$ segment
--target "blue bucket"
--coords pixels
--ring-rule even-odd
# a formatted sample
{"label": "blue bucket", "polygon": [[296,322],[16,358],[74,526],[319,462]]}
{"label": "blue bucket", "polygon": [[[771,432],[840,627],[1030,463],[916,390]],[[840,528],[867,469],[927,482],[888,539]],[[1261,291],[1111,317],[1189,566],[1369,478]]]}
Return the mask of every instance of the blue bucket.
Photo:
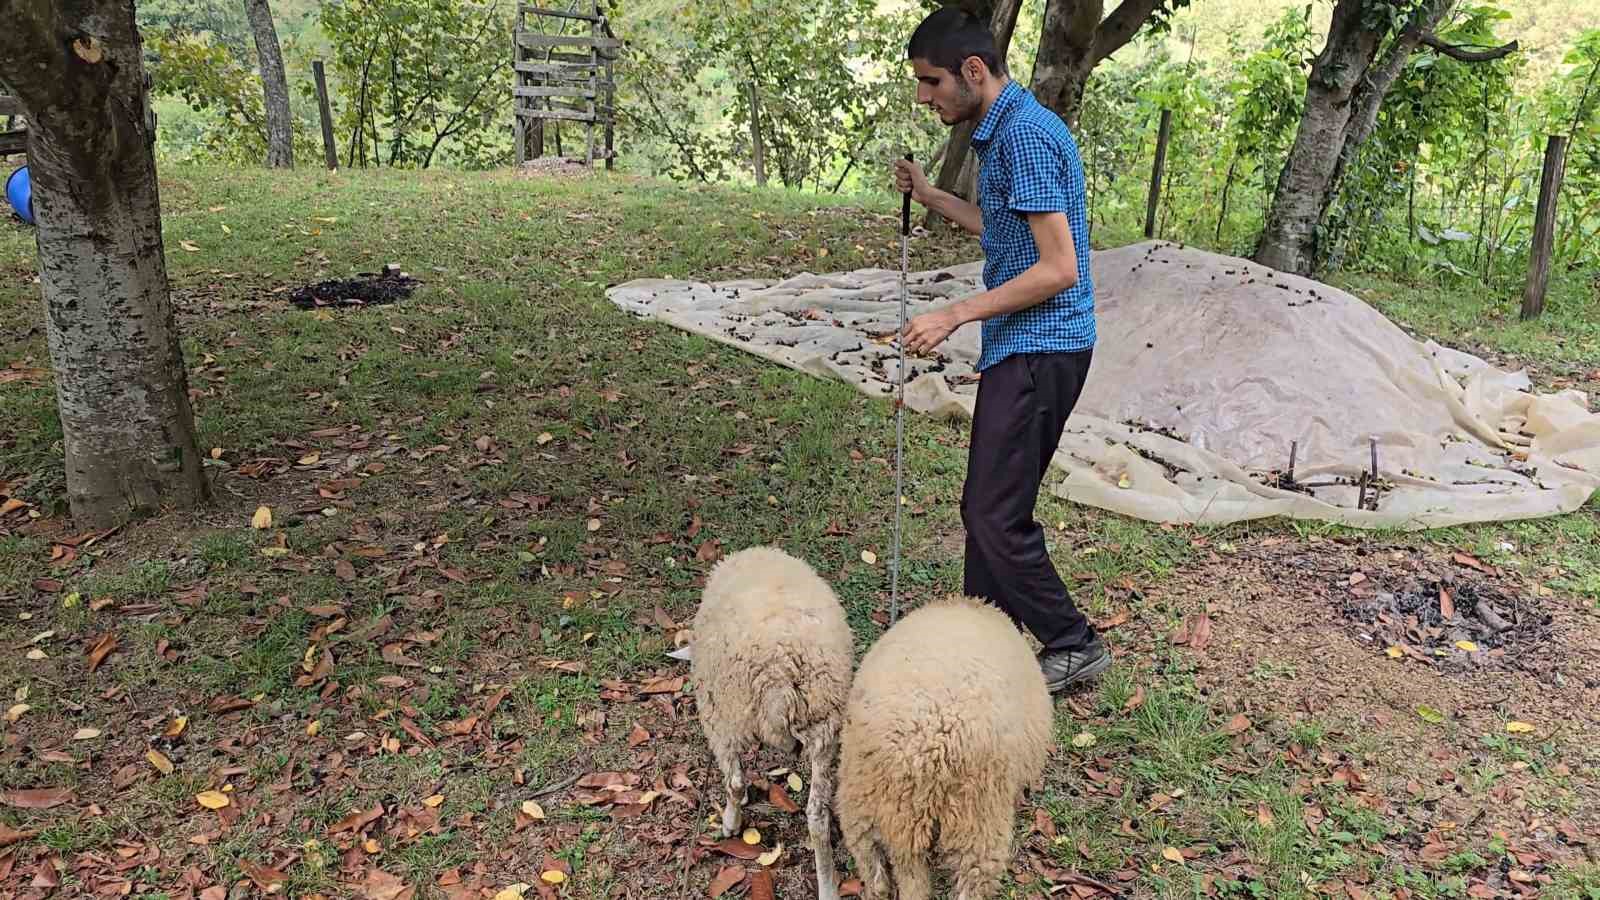
{"label": "blue bucket", "polygon": [[35,224],[31,193],[31,180],[28,167],[25,165],[12,173],[7,180],[5,190],[6,198],[19,217],[29,224]]}

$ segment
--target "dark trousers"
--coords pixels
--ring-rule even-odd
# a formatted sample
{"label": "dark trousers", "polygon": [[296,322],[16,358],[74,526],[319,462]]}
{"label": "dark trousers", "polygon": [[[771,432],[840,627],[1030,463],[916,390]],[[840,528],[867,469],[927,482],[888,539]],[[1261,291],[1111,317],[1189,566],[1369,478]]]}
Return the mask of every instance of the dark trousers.
{"label": "dark trousers", "polygon": [[988,600],[1034,634],[1047,651],[1078,649],[1089,643],[1094,633],[1085,616],[1077,609],[1046,551],[1043,528],[1033,518],[1038,491],[1068,418],[1079,397],[1091,362],[1092,350],[1075,353],[1016,354],[982,372],[976,402],[961,513],[967,534],[964,591],[970,596]]}

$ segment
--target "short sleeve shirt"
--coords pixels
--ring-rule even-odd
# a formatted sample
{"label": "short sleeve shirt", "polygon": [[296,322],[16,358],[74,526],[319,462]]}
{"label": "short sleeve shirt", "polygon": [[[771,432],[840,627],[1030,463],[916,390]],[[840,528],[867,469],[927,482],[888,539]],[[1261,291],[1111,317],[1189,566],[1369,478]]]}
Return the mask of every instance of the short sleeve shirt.
{"label": "short sleeve shirt", "polygon": [[1031,92],[1014,80],[1008,83],[975,130],[971,141],[980,163],[977,191],[983,220],[980,242],[985,255],[984,282],[991,290],[1023,273],[1041,258],[1025,213],[1056,212],[1064,213],[1074,240],[1078,278],[1074,286],[1029,308],[989,319],[982,322],[982,350],[977,367],[979,372],[1016,353],[1075,352],[1093,348],[1096,334],[1084,174],[1077,144],[1060,117],[1038,102]]}

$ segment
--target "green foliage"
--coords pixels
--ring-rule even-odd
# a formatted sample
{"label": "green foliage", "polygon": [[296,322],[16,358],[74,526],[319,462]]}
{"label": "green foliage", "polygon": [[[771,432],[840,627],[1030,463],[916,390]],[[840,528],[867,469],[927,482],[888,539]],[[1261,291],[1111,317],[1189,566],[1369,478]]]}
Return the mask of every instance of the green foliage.
{"label": "green foliage", "polygon": [[934,143],[933,121],[912,104],[912,83],[905,73],[902,43],[917,20],[904,13],[882,14],[874,0],[825,0],[815,5],[799,5],[778,0],[733,0],[727,3],[668,7],[646,0],[619,11],[620,29],[630,37],[630,79],[623,105],[631,125],[656,143],[650,162],[655,171],[715,181],[749,169],[753,151],[750,122],[756,107],[769,172],[786,187],[832,190],[852,174],[877,167],[908,146],[919,150]]}
{"label": "green foliage", "polygon": [[194,112],[206,114],[188,137],[192,146],[204,156],[231,162],[255,162],[265,157],[266,135],[263,93],[259,77],[224,43],[209,35],[173,29],[147,31],[146,45],[155,96],[180,97]]}
{"label": "green foliage", "polygon": [[[509,36],[514,5],[498,1],[483,4],[461,0],[331,0],[322,6],[321,26],[332,47],[332,64],[340,86],[339,130],[348,137],[347,152],[350,163],[429,167],[442,150],[453,162],[476,168],[504,158],[509,141],[495,114],[509,106]],[[308,96],[313,87],[302,85]]]}

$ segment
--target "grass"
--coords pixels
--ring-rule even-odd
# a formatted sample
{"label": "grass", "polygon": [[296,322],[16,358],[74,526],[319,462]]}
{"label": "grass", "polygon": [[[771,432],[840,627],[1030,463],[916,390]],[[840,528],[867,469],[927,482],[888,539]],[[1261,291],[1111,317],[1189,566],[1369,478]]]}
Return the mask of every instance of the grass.
{"label": "grass", "polygon": [[[159,862],[127,876],[137,897],[176,893],[186,868],[227,887],[254,865],[282,865],[289,894],[350,892],[375,867],[439,896],[444,872],[490,889],[535,881],[544,855],[572,865],[571,897],[626,890],[699,893],[720,863],[683,864],[717,792],[686,696],[617,697],[682,668],[662,657],[694,607],[707,553],[773,541],[811,561],[839,591],[864,649],[878,632],[888,579],[861,551],[889,557],[892,411],[844,386],[773,368],[719,344],[625,317],[603,298],[606,285],[648,275],[723,279],[897,264],[891,205],[612,178],[561,180],[443,172],[273,173],[172,166],[163,185],[167,245],[201,439],[220,490],[212,509],[140,523],[55,566],[51,548],[65,535],[59,428],[48,383],[6,384],[2,478],[39,513],[35,525],[0,536],[0,642],[19,647],[46,630],[42,659],[0,655],[0,683],[26,686],[29,709],[5,734],[6,786],[74,786],[79,805],[36,811],[0,807],[0,823],[41,831],[19,847],[17,872],[54,853],[80,877],[113,878],[99,863],[120,846],[160,846]],[[1175,624],[1220,597],[1183,590],[1186,575],[1230,569],[1234,550],[1268,539],[1436,556],[1460,549],[1547,587],[1559,602],[1600,614],[1600,512],[1402,536],[1278,522],[1214,530],[1166,529],[1045,498],[1039,504],[1055,560],[1092,617],[1130,616],[1113,638],[1124,661],[1095,692],[1062,706],[1057,756],[1032,804],[1045,811],[1052,837],[1019,818],[1023,848],[1007,896],[1039,896],[1047,887],[1027,860],[1117,881],[1137,896],[1288,897],[1347,882],[1376,896],[1454,897],[1499,875],[1493,835],[1468,828],[1448,858],[1418,857],[1441,813],[1405,793],[1417,734],[1289,708],[1317,661],[1274,656],[1221,676],[1164,640]],[[1423,331],[1576,370],[1596,360],[1593,326],[1564,301],[1537,327],[1490,317],[1479,295],[1352,280],[1375,303]],[[964,430],[954,424],[908,421],[908,492],[924,512],[907,518],[906,583],[910,603],[958,589]],[[1432,736],[1425,747],[1475,752],[1456,783],[1482,803],[1507,784],[1556,817],[1592,822],[1596,810],[1579,785],[1600,760],[1568,740],[1510,737],[1498,730]],[[703,796],[687,806],[665,800],[636,820],[547,794],[544,822],[519,820],[520,803],[543,787],[588,772],[635,772],[672,789],[678,772]],[[45,366],[30,232],[0,229],[0,319],[5,361]],[[425,282],[410,300],[358,311],[303,313],[284,302],[288,289],[395,261]],[[1596,896],[1594,868],[1551,861],[1549,896]],[[913,266],[971,258],[976,245],[919,239]],[[199,809],[194,795],[230,784],[243,809],[235,820]],[[329,827],[380,802],[387,812],[359,839]],[[797,820],[760,813],[769,838],[804,844]],[[799,896],[808,862],[780,867],[780,896]],[[92,673],[83,651],[108,631],[118,649]],[[248,527],[257,505],[273,508],[272,529]],[[1339,779],[1351,765],[1372,777],[1363,791]],[[157,773],[144,754],[164,752],[175,772]],[[180,738],[160,737],[175,716],[188,717]],[[1229,732],[1243,700],[1253,725]],[[69,739],[82,726],[104,732],[89,743]]]}

